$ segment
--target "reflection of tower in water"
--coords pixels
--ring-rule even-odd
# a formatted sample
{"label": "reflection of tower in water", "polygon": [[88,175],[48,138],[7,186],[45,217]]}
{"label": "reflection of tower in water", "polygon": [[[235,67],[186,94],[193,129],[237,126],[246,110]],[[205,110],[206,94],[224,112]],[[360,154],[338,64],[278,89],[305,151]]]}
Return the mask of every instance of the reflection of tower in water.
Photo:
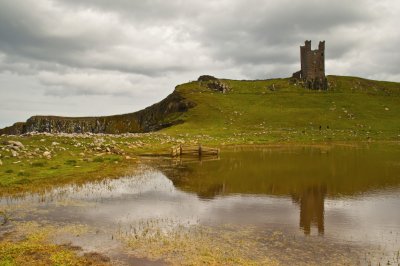
{"label": "reflection of tower in water", "polygon": [[309,235],[311,231],[311,225],[317,226],[319,234],[324,234],[324,200],[326,193],[326,185],[317,185],[308,188],[304,190],[300,193],[296,195],[292,195],[292,199],[300,205],[300,226],[303,230],[306,235]]}

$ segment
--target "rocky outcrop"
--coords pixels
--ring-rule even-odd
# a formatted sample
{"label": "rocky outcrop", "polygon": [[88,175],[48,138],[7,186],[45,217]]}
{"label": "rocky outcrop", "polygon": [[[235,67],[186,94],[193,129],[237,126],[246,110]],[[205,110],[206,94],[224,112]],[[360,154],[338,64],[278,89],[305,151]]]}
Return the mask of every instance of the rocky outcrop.
{"label": "rocky outcrop", "polygon": [[203,75],[199,77],[198,80],[199,82],[203,82],[214,81],[219,80],[215,77],[210,75]]}
{"label": "rocky outcrop", "polygon": [[162,101],[140,111],[128,114],[100,117],[82,117],[78,118],[49,116],[34,116],[30,118],[24,123],[17,123],[12,126],[0,130],[0,134],[17,135],[31,132],[66,133],[106,133],[110,134],[133,133],[137,133],[154,131],[177,124],[184,122],[178,118],[170,119],[172,114],[185,112],[196,105],[194,102],[189,101],[175,91]]}
{"label": "rocky outcrop", "polygon": [[229,86],[220,80],[213,76],[207,75],[203,75],[199,77],[198,80],[203,86],[205,86],[210,89],[218,92],[225,93],[229,92],[231,89]]}
{"label": "rocky outcrop", "polygon": [[211,81],[207,83],[207,87],[212,90],[223,93],[226,93],[230,91],[231,89],[228,85],[218,80],[214,81]]}

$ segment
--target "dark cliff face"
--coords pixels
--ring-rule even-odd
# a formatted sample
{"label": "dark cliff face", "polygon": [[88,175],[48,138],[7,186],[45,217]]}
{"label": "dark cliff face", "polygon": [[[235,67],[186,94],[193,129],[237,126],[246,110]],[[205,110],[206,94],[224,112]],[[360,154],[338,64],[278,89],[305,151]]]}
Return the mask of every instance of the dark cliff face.
{"label": "dark cliff face", "polygon": [[18,135],[31,132],[66,133],[106,133],[110,134],[133,133],[137,133],[154,131],[177,124],[184,122],[179,119],[179,114],[187,111],[196,105],[195,103],[187,100],[175,91],[162,101],[144,109],[133,113],[120,115],[100,117],[83,117],[77,118],[50,116],[34,116],[30,118],[24,123],[17,123],[12,126],[0,130],[0,134]]}

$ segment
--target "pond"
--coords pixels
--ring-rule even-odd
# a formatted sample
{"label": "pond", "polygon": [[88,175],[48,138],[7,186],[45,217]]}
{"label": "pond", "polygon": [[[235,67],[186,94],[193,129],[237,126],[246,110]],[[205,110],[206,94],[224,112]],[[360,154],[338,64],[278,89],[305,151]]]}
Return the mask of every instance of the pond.
{"label": "pond", "polygon": [[152,265],[175,264],[184,264],[197,261],[231,264],[329,264],[400,264],[400,147],[395,144],[365,144],[361,145],[281,146],[271,147],[239,147],[222,150],[220,157],[145,160],[137,173],[121,178],[59,188],[40,194],[1,198],[0,206],[13,221],[0,227],[0,236],[15,229],[17,225],[29,222],[40,228],[51,225],[61,228],[72,225],[86,227],[80,234],[62,231],[54,233],[53,241],[61,244],[68,243],[82,247],[84,251],[96,251],[124,264]]}

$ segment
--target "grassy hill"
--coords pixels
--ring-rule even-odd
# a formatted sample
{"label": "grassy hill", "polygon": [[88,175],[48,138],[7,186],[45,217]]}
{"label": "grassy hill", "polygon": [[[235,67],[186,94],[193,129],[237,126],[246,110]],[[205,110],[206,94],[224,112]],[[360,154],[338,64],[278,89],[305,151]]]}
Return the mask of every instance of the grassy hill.
{"label": "grassy hill", "polygon": [[[195,81],[177,86],[174,92],[164,100],[139,112],[124,115],[93,118],[35,117],[24,123],[20,123],[13,127],[5,129],[2,133],[28,131],[56,132],[61,129],[71,132],[88,130],[97,133],[117,133],[161,130],[144,134],[113,134],[109,135],[67,134],[36,134],[17,136],[0,135],[0,193],[19,193],[71,182],[77,183],[112,176],[121,176],[130,167],[138,164],[142,154],[166,154],[170,152],[171,147],[181,143],[215,146],[238,144],[308,145],[312,144],[319,145],[349,141],[353,144],[361,141],[394,141],[396,147],[400,141],[400,83],[374,81],[351,77],[328,76],[330,87],[329,91],[311,91],[293,83],[288,79],[280,79],[253,81],[220,80],[214,81]],[[223,94],[218,88],[227,88]],[[15,141],[20,142],[23,146],[16,146]],[[216,81],[220,87],[214,86]]]}
{"label": "grassy hill", "polygon": [[[195,81],[177,86],[174,92],[161,102],[138,112],[123,115],[103,117],[74,118],[43,116],[32,117],[25,123],[17,123],[11,127],[0,130],[0,134],[18,134],[34,131],[79,133],[84,132],[117,134],[155,131],[159,130],[173,136],[185,134],[201,138],[207,142],[218,142],[223,141],[229,143],[277,141],[337,140],[382,139],[398,140],[400,135],[400,83],[375,81],[352,77],[328,76],[329,91],[315,91],[306,89],[288,79],[278,79],[251,81],[242,81],[221,79],[216,81]],[[214,88],[215,82],[227,88],[227,92],[223,93]]]}
{"label": "grassy hill", "polygon": [[[178,116],[184,123],[162,130],[169,134],[210,135],[238,142],[253,139],[258,142],[274,140],[293,140],[364,139],[368,138],[381,139],[400,139],[400,83],[375,81],[352,77],[328,76],[330,89],[326,91],[312,91],[291,83],[289,79],[277,79],[254,81],[220,80],[230,88],[229,92],[223,93],[209,89],[206,82],[192,82],[178,86],[175,91],[185,98],[196,103],[195,107]],[[178,118],[175,114],[168,118],[173,120]]]}

